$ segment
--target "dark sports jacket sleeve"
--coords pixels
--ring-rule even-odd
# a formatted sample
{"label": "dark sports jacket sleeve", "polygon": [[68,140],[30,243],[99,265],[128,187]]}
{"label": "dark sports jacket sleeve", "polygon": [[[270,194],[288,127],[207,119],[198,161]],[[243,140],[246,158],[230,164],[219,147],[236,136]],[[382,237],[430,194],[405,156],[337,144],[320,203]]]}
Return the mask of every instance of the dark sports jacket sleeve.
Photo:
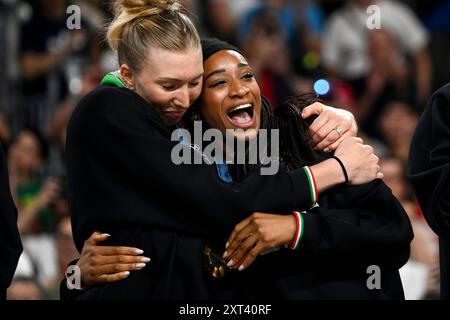
{"label": "dark sports jacket sleeve", "polygon": [[309,213],[304,214],[304,234],[299,249],[299,255],[303,254],[310,259],[323,259],[340,263],[350,262],[354,265],[356,260],[366,266],[373,264],[399,268],[408,261],[410,250],[410,243],[414,237],[408,216],[389,188],[380,179],[367,184],[358,186],[339,186],[330,190],[325,194],[326,204],[314,209]]}
{"label": "dark sports jacket sleeve", "polygon": [[408,168],[408,176],[413,186],[419,202],[423,210],[425,216],[432,229],[439,235],[446,238],[450,238],[450,180],[449,176],[450,172],[450,83],[440,89],[433,95],[420,119],[412,140],[409,157]]}
{"label": "dark sports jacket sleeve", "polygon": [[219,181],[214,165],[174,165],[171,159],[171,152],[176,143],[170,141],[170,133],[162,124],[162,120],[142,98],[128,89],[109,87],[102,87],[96,89],[82,100],[75,110],[70,122],[67,135],[67,153],[69,200],[76,245],[80,251],[84,241],[95,230],[110,225],[140,225],[191,233],[209,238],[226,237],[237,223],[254,211],[290,211],[296,208],[308,209],[311,201],[307,178],[303,170],[269,176],[251,175],[244,182],[230,186]]}
{"label": "dark sports jacket sleeve", "polygon": [[10,191],[8,179],[8,175],[5,156],[0,141],[0,300],[5,297],[5,292],[10,283],[16,269],[18,260],[22,251],[22,247],[17,226],[17,211],[13,202]]}
{"label": "dark sports jacket sleeve", "polygon": [[411,182],[424,215],[428,223],[435,233],[439,234],[441,275],[441,298],[448,299],[450,295],[450,84],[447,84],[434,93],[420,119],[412,140],[408,162],[408,177]]}

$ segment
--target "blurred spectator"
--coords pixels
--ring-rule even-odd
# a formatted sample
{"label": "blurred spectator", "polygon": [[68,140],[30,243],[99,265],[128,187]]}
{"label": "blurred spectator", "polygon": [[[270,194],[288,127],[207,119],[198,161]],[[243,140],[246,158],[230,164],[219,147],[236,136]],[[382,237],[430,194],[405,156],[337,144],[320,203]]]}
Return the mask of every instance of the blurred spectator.
{"label": "blurred spectator", "polygon": [[[365,91],[366,82],[372,69],[369,44],[367,20],[371,17],[366,8],[371,5],[377,5],[380,9],[381,28],[386,31],[398,46],[400,57],[406,61],[411,58],[411,64],[407,65],[415,71],[413,76],[416,88],[414,100],[415,104],[423,107],[430,92],[431,80],[431,62],[427,48],[428,40],[428,33],[417,19],[412,11],[405,5],[397,1],[357,0],[348,0],[346,6],[332,15],[327,23],[322,43],[322,55],[324,64],[330,71],[351,82],[357,94]],[[376,82],[371,86],[380,86]],[[373,83],[379,80],[371,79]]]}
{"label": "blurred spectator", "polygon": [[407,182],[406,177],[406,173],[404,167],[404,163],[400,160],[396,158],[392,157],[385,157],[380,160],[380,164],[382,171],[384,175],[384,181],[389,187],[392,191],[393,195],[401,202],[413,202],[414,196],[412,190]]}
{"label": "blurred spectator", "polygon": [[43,289],[37,280],[31,277],[16,277],[13,281],[7,292],[7,300],[43,300],[47,298],[47,297]]}
{"label": "blurred spectator", "polygon": [[286,44],[284,31],[277,17],[277,12],[269,8],[270,9],[261,10],[254,16],[249,35],[241,46],[245,55],[248,59],[257,78],[263,95],[275,106],[287,97],[293,95],[294,91],[292,87],[294,76],[288,48]]}
{"label": "blurred spectator", "polygon": [[65,270],[66,267],[70,262],[79,257],[79,254],[76,248],[73,240],[71,222],[69,217],[65,217],[59,222],[56,236],[57,238],[58,258],[58,262],[60,277],[61,279],[64,278]]}
{"label": "blurred spectator", "polygon": [[71,222],[69,217],[65,217],[60,220],[57,227],[56,236],[56,243],[57,275],[56,280],[48,285],[45,289],[46,295],[47,293],[49,299],[56,300],[60,298],[59,294],[60,280],[64,278],[67,265],[75,259],[79,258],[79,254],[77,250],[73,241],[72,233]]}
{"label": "blurred spectator", "polygon": [[372,128],[373,124],[377,122],[378,118],[383,111],[383,108],[390,99],[404,99],[406,102],[410,97],[414,95],[414,90],[409,84],[410,74],[405,59],[400,53],[392,37],[386,31],[381,29],[368,32],[368,37],[369,55],[371,66],[369,73],[367,76],[365,90],[358,102],[355,115],[362,124],[363,128],[370,133],[377,134]]}
{"label": "blurred spectator", "polygon": [[[261,2],[259,5],[250,10],[244,15],[238,31],[239,42],[242,46],[249,41],[255,35],[252,31],[254,24],[266,24],[267,34],[272,33],[271,29],[275,28],[279,28],[285,48],[289,51],[288,57],[296,73],[306,76],[308,75],[316,76],[320,61],[320,35],[323,29],[324,15],[319,6],[317,6],[313,0],[303,0],[299,1],[285,0],[267,0]],[[265,15],[266,12],[271,12],[271,15]]]}
{"label": "blurred spectator", "polygon": [[109,18],[112,18],[108,14],[111,8],[104,8],[101,0],[73,0],[71,3],[79,7],[82,13],[84,22],[86,23],[86,27],[89,27],[92,31],[100,33],[104,31],[103,29],[105,24]]}
{"label": "blurred spectator", "polygon": [[380,118],[378,125],[385,142],[390,151],[391,155],[406,163],[408,156],[410,143],[419,117],[416,111],[412,109],[413,108],[404,102],[396,101],[391,101],[384,109],[384,111]]}
{"label": "blurred spectator", "polygon": [[10,170],[10,180],[12,193],[19,211],[18,226],[22,234],[34,233],[38,232],[55,230],[55,219],[48,207],[51,202],[56,196],[58,189],[58,183],[53,180],[49,180],[42,184],[42,174],[44,163],[48,156],[48,144],[40,134],[31,129],[21,131],[11,145],[8,154],[8,162]]}
{"label": "blurred spectator", "polygon": [[48,147],[44,139],[38,132],[31,130],[22,130],[11,145],[8,154],[8,161],[10,172],[11,191],[18,210],[18,225],[22,238],[24,249],[28,254],[32,264],[36,266],[38,277],[44,287],[52,286],[56,278],[56,252],[54,236],[57,218],[51,206],[58,198],[61,186],[58,180],[54,178],[44,179],[42,174],[45,160],[48,155]]}
{"label": "blurred spectator", "polygon": [[245,12],[257,5],[261,1],[255,0],[249,0],[245,1],[239,0],[206,0],[206,9],[204,13],[204,19],[210,37],[213,36],[230,43],[237,44],[237,28]]}
{"label": "blurred spectator", "polygon": [[70,117],[75,106],[82,97],[98,86],[105,72],[98,64],[92,64],[85,67],[82,76],[80,93],[70,97],[62,102],[58,107],[51,122],[49,136],[54,142],[56,142],[60,152],[63,154],[65,145],[66,135],[66,130]]}
{"label": "blurred spectator", "polygon": [[437,299],[439,295],[439,251],[438,238],[428,226],[422,215],[418,212],[418,207],[414,204],[414,200],[412,190],[407,182],[405,166],[401,160],[394,158],[385,158],[380,161],[380,165],[384,176],[384,181],[391,189],[394,195],[400,202],[409,216],[415,235],[411,245],[410,261],[400,270],[406,298],[414,300],[419,299]]}
{"label": "blurred spectator", "polygon": [[46,133],[49,119],[56,104],[66,97],[69,90],[68,77],[72,82],[76,76],[77,62],[69,59],[72,54],[85,48],[87,42],[85,30],[69,30],[66,25],[66,8],[64,0],[39,0],[37,10],[33,15],[30,21],[24,25],[22,32],[21,51],[22,93],[23,100],[21,114],[23,125],[38,129],[41,133]]}
{"label": "blurred spectator", "polygon": [[109,1],[107,5],[103,4],[101,0],[73,0],[71,4],[78,6],[82,15],[82,29],[85,33],[86,41],[88,42],[89,56],[90,54],[89,60],[96,62],[100,60],[103,52],[109,47],[103,41],[104,33],[104,27],[108,20],[112,18],[111,13],[112,9]]}
{"label": "blurred spectator", "polygon": [[10,131],[8,123],[6,118],[1,112],[0,114],[0,143],[2,143],[7,146],[9,144],[10,136]]}

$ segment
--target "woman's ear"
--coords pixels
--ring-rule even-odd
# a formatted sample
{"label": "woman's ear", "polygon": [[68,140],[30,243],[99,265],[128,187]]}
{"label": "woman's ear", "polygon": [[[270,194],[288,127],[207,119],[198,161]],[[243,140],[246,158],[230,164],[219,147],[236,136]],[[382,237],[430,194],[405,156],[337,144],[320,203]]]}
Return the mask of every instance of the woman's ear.
{"label": "woman's ear", "polygon": [[132,72],[129,67],[126,64],[122,64],[120,67],[120,72],[122,80],[128,89],[135,91],[134,76]]}

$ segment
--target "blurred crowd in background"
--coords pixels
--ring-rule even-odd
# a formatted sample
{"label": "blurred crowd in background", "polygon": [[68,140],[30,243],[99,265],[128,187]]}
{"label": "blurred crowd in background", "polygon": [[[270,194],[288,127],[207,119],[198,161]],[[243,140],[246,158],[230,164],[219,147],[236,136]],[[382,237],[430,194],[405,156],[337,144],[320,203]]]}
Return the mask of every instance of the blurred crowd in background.
{"label": "blurred crowd in background", "polygon": [[[321,98],[326,104],[346,109],[354,113],[359,126],[359,135],[375,147],[380,158],[385,180],[404,207],[412,221],[415,237],[412,243],[410,261],[400,270],[407,299],[436,299],[439,295],[438,240],[426,223],[405,176],[406,162],[412,133],[431,93],[450,80],[450,1],[383,0],[184,0],[184,4],[190,12],[202,36],[213,36],[230,42],[241,48],[253,67],[263,93],[275,106],[289,96],[314,92],[314,87],[320,87]],[[114,1],[86,0],[0,0],[0,68],[3,74],[0,89],[0,139],[7,151],[11,188],[18,211],[18,224],[24,248],[14,280],[8,292],[8,299],[59,299],[59,282],[63,277],[65,266],[78,255],[73,243],[65,187],[64,148],[66,127],[72,111],[80,98],[98,85],[104,73],[117,69],[116,58],[104,42],[105,26],[112,16]],[[79,6],[81,15],[81,29],[69,30],[66,23],[70,13],[66,9],[71,5]],[[369,29],[366,23],[373,11],[367,12],[367,7],[374,4],[381,9],[381,28]]]}

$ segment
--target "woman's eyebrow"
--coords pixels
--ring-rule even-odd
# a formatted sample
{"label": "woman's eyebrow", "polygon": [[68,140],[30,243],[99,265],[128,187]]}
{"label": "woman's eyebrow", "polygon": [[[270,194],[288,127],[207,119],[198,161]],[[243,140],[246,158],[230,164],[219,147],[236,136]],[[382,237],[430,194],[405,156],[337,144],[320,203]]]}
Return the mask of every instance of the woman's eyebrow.
{"label": "woman's eyebrow", "polygon": [[222,69],[217,69],[213,71],[206,76],[204,80],[205,81],[212,76],[216,74],[225,72],[226,71],[223,67]]}
{"label": "woman's eyebrow", "polygon": [[[156,80],[158,82],[170,81],[181,82],[182,80],[177,78],[167,77],[161,77]],[[188,81],[193,81],[198,79],[202,77],[203,76],[203,72],[201,73],[190,80]]]}
{"label": "woman's eyebrow", "polygon": [[[223,67],[222,69],[218,69],[213,71],[205,77],[204,81],[205,81],[212,76],[216,74],[225,72],[226,71]],[[238,68],[249,67],[249,65],[245,63],[238,63],[237,66]]]}

